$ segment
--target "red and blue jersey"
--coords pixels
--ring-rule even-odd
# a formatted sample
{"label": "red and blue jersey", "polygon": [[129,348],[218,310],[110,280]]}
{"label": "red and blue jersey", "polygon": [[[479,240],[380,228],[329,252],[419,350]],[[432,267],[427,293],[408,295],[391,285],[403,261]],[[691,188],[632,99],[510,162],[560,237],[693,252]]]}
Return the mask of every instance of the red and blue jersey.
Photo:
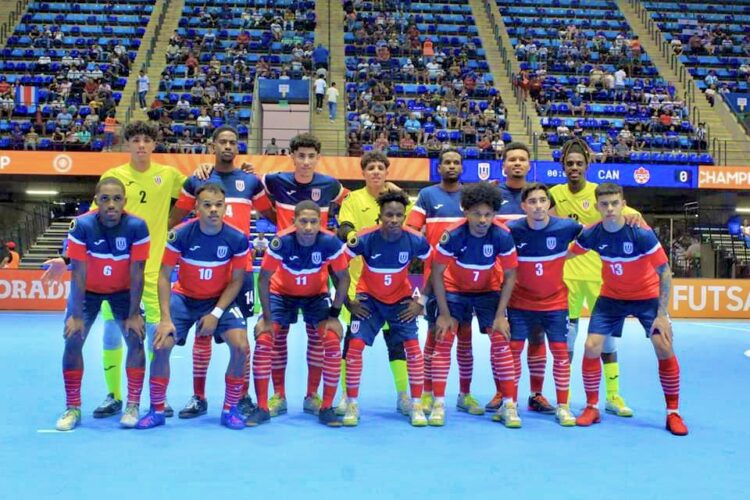
{"label": "red and blue jersey", "polygon": [[248,252],[248,238],[239,230],[225,223],[216,235],[207,235],[201,231],[198,219],[192,219],[170,231],[162,263],[169,266],[179,265],[178,278],[172,290],[193,299],[209,299],[218,298],[230,282],[233,269],[245,269]]}
{"label": "red and blue jersey", "polygon": [[572,252],[580,255],[592,250],[599,254],[602,261],[602,275],[603,283],[600,296],[621,300],[645,300],[659,297],[659,277],[654,269],[668,262],[667,256],[655,235],[650,229],[625,225],[616,232],[608,232],[600,222],[584,229],[571,248]]}
{"label": "red and blue jersey", "polygon": [[311,297],[328,293],[328,270],[329,264],[335,273],[346,269],[348,265],[348,259],[344,252],[344,245],[333,233],[323,230],[319,232],[313,245],[303,246],[297,241],[296,230],[293,226],[273,239],[269,245],[262,262],[261,269],[273,273],[270,286],[271,293],[287,296],[298,297]]}
{"label": "red and blue jersey", "polygon": [[414,258],[425,260],[431,255],[431,247],[425,238],[415,231],[405,227],[400,237],[394,241],[388,241],[382,237],[380,227],[373,227],[359,232],[356,239],[347,244],[346,252],[350,257],[363,256],[363,270],[356,289],[357,293],[365,293],[386,304],[393,304],[412,295],[412,288],[408,278],[408,269],[411,262]]}
{"label": "red and blue jersey", "polygon": [[435,261],[447,266],[444,276],[445,289],[449,292],[466,293],[479,293],[499,290],[502,280],[502,273],[496,271],[513,269],[517,267],[516,251],[512,237],[507,227],[499,223],[492,224],[484,237],[471,236],[468,223],[465,219],[444,232],[436,248]]}
{"label": "red and blue jersey", "polygon": [[406,224],[417,229],[425,228],[425,235],[431,246],[436,247],[444,231],[464,218],[460,205],[461,191],[446,192],[438,184],[423,189],[419,192],[417,200],[406,220]]}
{"label": "red and blue jersey", "polygon": [[277,227],[280,232],[293,225],[294,207],[301,201],[311,200],[321,207],[321,227],[327,227],[329,207],[332,203],[340,204],[344,198],[347,192],[338,180],[327,175],[315,173],[311,182],[303,185],[296,180],[293,172],[281,172],[263,175],[262,181],[266,193],[260,198],[270,203],[268,196],[274,201],[277,215]]}
{"label": "red and blue jersey", "polygon": [[498,214],[501,215],[524,215],[525,213],[521,206],[521,195],[524,188],[517,189],[511,188],[505,184],[500,184],[499,187],[502,197],[502,204]]}
{"label": "red and blue jersey", "polygon": [[86,291],[101,294],[109,294],[130,289],[130,261],[147,261],[151,244],[146,221],[127,213],[123,213],[120,222],[114,227],[106,227],[99,221],[97,209],[73,219],[68,236],[68,255],[71,259],[87,262]]}
{"label": "red and blue jersey", "polygon": [[535,311],[546,311],[563,310],[568,308],[568,291],[563,279],[564,266],[569,246],[582,231],[584,226],[572,219],[551,217],[546,228],[537,230],[530,228],[526,217],[507,223],[514,240],[518,255],[518,264],[517,279],[509,305],[513,308]]}

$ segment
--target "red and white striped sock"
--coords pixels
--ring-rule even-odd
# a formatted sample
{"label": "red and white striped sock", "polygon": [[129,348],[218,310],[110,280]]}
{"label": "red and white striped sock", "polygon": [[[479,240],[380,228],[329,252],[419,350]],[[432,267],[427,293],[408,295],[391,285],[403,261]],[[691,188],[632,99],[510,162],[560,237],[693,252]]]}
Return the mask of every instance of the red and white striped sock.
{"label": "red and white striped sock", "polygon": [[256,340],[253,363],[253,374],[257,403],[258,407],[267,411],[268,405],[269,379],[271,375],[271,371],[274,342],[271,336],[267,334],[262,334]]}
{"label": "red and white striped sock", "polygon": [[225,396],[223,409],[225,412],[230,410],[232,407],[237,405],[241,396],[241,392],[243,384],[243,378],[229,375],[225,375]]}
{"label": "red and white striped sock", "polygon": [[530,389],[532,394],[542,393],[546,368],[546,348],[543,340],[541,344],[533,344],[529,342],[527,353],[527,359],[530,375]]}
{"label": "red and white striped sock", "polygon": [[341,350],[339,337],[335,332],[328,330],[321,334],[323,339],[322,343],[324,355],[323,372],[323,399],[321,409],[326,409],[331,407],[333,403],[339,382],[341,369]]}
{"label": "red and white striped sock", "polygon": [[195,336],[192,353],[193,361],[193,378],[194,394],[200,398],[205,400],[205,391],[207,371],[210,361],[212,353],[212,336]]}
{"label": "red and white striped sock", "polygon": [[424,362],[421,350],[417,339],[410,339],[403,342],[406,355],[407,367],[410,389],[412,398],[416,399],[421,397],[423,391],[424,375]]}
{"label": "red and white striped sock", "polygon": [[75,369],[73,370],[63,370],[64,385],[66,394],[66,405],[69,407],[81,407],[81,384],[83,372],[83,369]]}
{"label": "red and white striped sock", "polygon": [[134,405],[138,406],[140,403],[141,396],[145,375],[145,368],[141,367],[126,367],[127,385],[127,405]]}
{"label": "red and white striped sock", "polygon": [[557,400],[557,404],[568,404],[570,380],[570,371],[569,356],[567,350],[567,342],[550,342],[549,346],[553,357],[553,375],[555,383]]}
{"label": "red and white striped sock", "polygon": [[424,383],[423,387],[424,391],[431,392],[433,391],[433,381],[432,366],[435,349],[435,344],[434,329],[428,329],[427,336],[424,347],[424,353],[423,357],[424,367]]}
{"label": "red and white striped sock", "polygon": [[473,375],[473,362],[472,335],[471,324],[459,324],[457,334],[457,362],[459,370],[460,393],[465,394],[470,393],[471,386]]}
{"label": "red and white striped sock", "polygon": [[432,374],[433,378],[432,385],[435,397],[445,397],[446,387],[451,361],[451,354],[453,343],[455,336],[455,332],[446,332],[442,340],[436,340],[435,353],[432,362]]}
{"label": "red and white striped sock", "polygon": [[680,369],[677,357],[673,356],[664,360],[659,360],[659,374],[661,383],[665,397],[668,412],[677,412],[679,407],[680,377]]}
{"label": "red and white striped sock", "polygon": [[150,376],[150,396],[151,406],[157,413],[163,413],[165,408],[166,394],[169,381],[169,377],[162,377]]}
{"label": "red and white striped sock", "polygon": [[518,394],[518,389],[519,383],[522,373],[522,366],[521,355],[525,345],[525,340],[511,340],[510,343],[514,366],[514,383],[513,400],[517,402]]}
{"label": "red and white striped sock", "polygon": [[602,368],[600,356],[593,358],[584,357],[582,363],[582,369],[584,388],[586,393],[587,403],[589,406],[596,407],[599,401],[599,391]]}
{"label": "red and white striped sock", "polygon": [[514,383],[514,375],[515,369],[509,341],[505,337],[502,333],[494,331],[490,332],[491,354],[491,364],[494,377],[498,384],[504,400],[512,398]]}
{"label": "red and white striped sock", "polygon": [[288,326],[282,328],[278,324],[274,323],[274,345],[272,359],[272,378],[275,393],[282,397],[285,397],[285,371],[287,363],[287,338],[289,330]]}
{"label": "red and white striped sock", "polygon": [[243,370],[243,384],[241,392],[242,396],[243,397],[249,393],[250,382],[251,376],[251,349],[249,343],[246,350],[246,355],[245,362]]}
{"label": "red and white striped sock", "polygon": [[365,345],[363,339],[351,339],[347,350],[346,363],[346,390],[348,398],[358,398],[360,381],[363,368],[363,361],[362,356]]}
{"label": "red and white striped sock", "polygon": [[308,338],[307,347],[308,380],[307,387],[307,396],[316,394],[321,381],[324,361],[324,353],[321,338],[315,326],[306,323],[306,330]]}

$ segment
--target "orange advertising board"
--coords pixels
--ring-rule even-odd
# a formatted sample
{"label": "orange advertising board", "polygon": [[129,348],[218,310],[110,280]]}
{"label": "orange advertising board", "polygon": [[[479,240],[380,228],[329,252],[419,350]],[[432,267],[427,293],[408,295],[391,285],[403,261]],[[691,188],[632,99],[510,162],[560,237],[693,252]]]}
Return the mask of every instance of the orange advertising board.
{"label": "orange advertising board", "polygon": [[40,280],[44,270],[0,270],[0,310],[58,311],[64,311],[69,293],[69,282],[70,274],[66,273],[63,282],[46,285]]}
{"label": "orange advertising board", "polygon": [[750,189],[750,166],[700,166],[699,170],[698,189],[704,189],[744,190]]}
{"label": "orange advertising board", "polygon": [[[129,159],[129,153],[44,152],[8,151],[0,151],[0,174],[35,175],[51,175],[98,176],[108,169],[127,163]],[[424,181],[429,181],[429,159],[390,158],[389,180]],[[322,156],[316,170],[342,180],[362,180],[360,158],[352,157],[332,157]],[[291,158],[287,156],[239,155],[235,162],[238,166],[244,162],[251,163],[259,175],[271,172],[293,170]],[[213,163],[214,157],[210,155],[176,154],[153,154],[153,162],[176,167],[186,175],[191,174],[201,163]]]}

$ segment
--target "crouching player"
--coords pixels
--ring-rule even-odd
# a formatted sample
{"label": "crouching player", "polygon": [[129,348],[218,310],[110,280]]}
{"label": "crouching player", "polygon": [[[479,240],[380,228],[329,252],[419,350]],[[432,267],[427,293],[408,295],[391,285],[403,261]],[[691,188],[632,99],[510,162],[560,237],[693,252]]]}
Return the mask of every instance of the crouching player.
{"label": "crouching player", "polygon": [[[254,354],[253,374],[258,406],[251,412],[246,421],[247,426],[256,426],[269,421],[271,416],[268,401],[269,379],[271,375],[274,337],[297,321],[298,313],[301,308],[305,324],[316,326],[317,333],[323,344],[323,365],[322,374],[324,387],[322,401],[318,416],[320,423],[332,427],[341,427],[341,422],[336,415],[332,406],[340,376],[341,358],[340,342],[342,330],[338,317],[349,286],[348,260],[344,252],[344,244],[332,233],[321,229],[321,209],[314,201],[306,200],[297,204],[294,211],[293,225],[271,241],[263,259],[259,281],[259,294],[263,312],[255,330],[256,342]],[[335,298],[331,301],[328,290],[328,269],[330,265],[337,279]],[[286,413],[287,409],[285,394],[281,393],[276,408],[279,413]]]}
{"label": "crouching player", "polygon": [[128,396],[126,409],[120,421],[123,427],[133,427],[138,420],[138,411],[145,370],[145,359],[143,343],[145,328],[140,306],[144,283],[144,267],[149,254],[150,239],[146,223],[141,219],[123,212],[126,200],[124,183],[114,178],[105,178],[96,185],[95,199],[98,209],[74,219],[68,237],[68,254],[72,263],[71,291],[68,300],[64,332],[65,348],[62,362],[67,408],[57,421],[56,428],[61,431],[71,431],[81,420],[81,397],[80,393],[83,370],[82,348],[89,331],[101,309],[102,301],[108,300],[128,348],[127,361]]}
{"label": "crouching player", "polygon": [[[243,385],[243,371],[248,344],[245,319],[234,301],[244,282],[248,246],[247,239],[242,232],[222,222],[226,207],[224,189],[218,184],[209,183],[199,187],[195,193],[197,218],[177,227],[169,233],[158,283],[158,290],[161,318],[155,334],[154,353],[150,371],[150,389],[151,409],[135,426],[140,430],[165,424],[164,405],[170,372],[169,357],[174,344],[184,345],[190,328],[196,325],[196,336],[213,336],[217,343],[226,342],[230,349],[230,358],[225,376],[226,390],[221,424],[233,429],[245,428],[244,418],[237,408]],[[178,279],[173,290],[169,286],[173,268],[179,263]]]}
{"label": "crouching player", "polygon": [[410,412],[411,425],[426,426],[427,422],[421,403],[424,363],[418,340],[416,319],[423,311],[422,305],[412,297],[412,288],[408,280],[408,268],[413,259],[418,258],[424,260],[430,255],[431,249],[426,239],[413,230],[403,227],[408,198],[402,191],[382,193],[378,198],[380,225],[359,232],[356,237],[348,241],[346,252],[351,257],[361,256],[363,261],[362,275],[357,285],[357,293],[354,300],[348,301],[353,320],[350,327],[351,335],[346,358],[347,409],[343,419],[344,426],[356,426],[359,421],[358,393],[363,364],[362,356],[365,345],[371,345],[379,331],[388,323],[394,341],[403,341],[412,400]]}
{"label": "crouching player", "polygon": [[[512,398],[514,369],[509,342],[509,326],[506,317],[506,309],[514,287],[517,263],[515,246],[508,228],[493,221],[503,201],[499,188],[485,182],[463,186],[460,204],[466,218],[444,232],[436,248],[436,254],[432,272],[432,283],[439,310],[436,326],[436,345],[432,365],[433,387],[435,399],[429,421],[430,425],[442,426],[445,418],[445,388],[449,370],[452,345],[458,324],[471,324],[472,314],[476,314],[481,331],[490,335],[490,352],[493,375],[503,396],[502,403],[493,419],[504,423],[507,427],[516,428],[522,425]],[[502,284],[498,283],[501,274],[497,272],[497,263],[502,267]]]}
{"label": "crouching player", "polygon": [[601,420],[598,407],[600,378],[602,370],[600,356],[605,339],[610,335],[620,336],[626,316],[635,316],[644,328],[653,345],[658,361],[658,368],[667,408],[666,429],[676,435],[687,435],[688,430],[678,412],[680,377],[679,365],[672,346],[672,327],[667,313],[671,284],[671,271],[665,253],[652,230],[626,225],[623,211],[625,204],[622,187],[607,182],[596,187],[597,208],[602,216],[602,222],[585,229],[571,248],[571,254],[580,255],[592,250],[598,253],[603,263],[603,286],[593,310],[586,341],[582,369],[587,405],[577,419],[577,426],[588,426]]}

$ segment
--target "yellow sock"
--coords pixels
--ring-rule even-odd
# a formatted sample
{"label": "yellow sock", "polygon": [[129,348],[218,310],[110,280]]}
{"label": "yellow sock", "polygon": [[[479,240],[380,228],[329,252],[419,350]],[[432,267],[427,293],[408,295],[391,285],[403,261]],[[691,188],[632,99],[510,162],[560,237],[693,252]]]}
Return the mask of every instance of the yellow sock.
{"label": "yellow sock", "polygon": [[408,392],[408,377],[407,364],[405,360],[394,360],[390,362],[390,366],[393,376],[394,382],[397,392]]}
{"label": "yellow sock", "polygon": [[108,392],[113,394],[116,400],[122,400],[121,382],[122,368],[122,363],[123,347],[121,345],[115,349],[103,349],[103,362],[105,381],[107,386]]}
{"label": "yellow sock", "polygon": [[603,367],[605,382],[607,396],[607,400],[619,394],[619,362],[612,362],[610,363],[604,363]]}
{"label": "yellow sock", "polygon": [[341,360],[340,381],[342,392],[343,397],[346,397],[346,360],[342,358]]}

